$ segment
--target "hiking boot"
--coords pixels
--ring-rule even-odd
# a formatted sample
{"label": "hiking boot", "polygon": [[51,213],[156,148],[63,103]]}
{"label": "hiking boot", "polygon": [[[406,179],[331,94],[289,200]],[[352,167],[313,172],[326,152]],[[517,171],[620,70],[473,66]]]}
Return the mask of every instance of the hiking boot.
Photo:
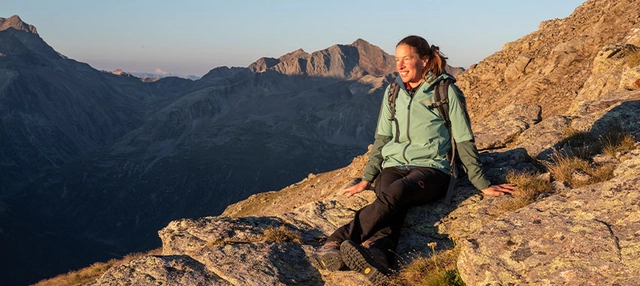
{"label": "hiking boot", "polygon": [[387,285],[390,280],[388,276],[390,273],[388,266],[387,258],[384,252],[378,248],[374,247],[367,247],[357,244],[353,241],[347,240],[340,245],[340,251],[343,260],[347,267],[362,274],[370,280],[375,285]]}
{"label": "hiking boot", "polygon": [[320,247],[311,257],[321,269],[332,271],[337,271],[345,266],[340,251],[340,243],[335,241],[329,241]]}

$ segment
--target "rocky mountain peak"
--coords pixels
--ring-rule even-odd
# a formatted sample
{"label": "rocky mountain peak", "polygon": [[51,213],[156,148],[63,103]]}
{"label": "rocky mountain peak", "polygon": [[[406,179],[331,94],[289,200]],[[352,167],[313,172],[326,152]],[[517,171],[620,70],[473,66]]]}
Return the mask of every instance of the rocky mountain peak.
{"label": "rocky mountain peak", "polygon": [[40,62],[52,59],[59,59],[64,57],[55,51],[43,41],[38,34],[35,27],[22,21],[19,16],[15,15],[8,18],[0,18],[0,53],[6,56],[21,55],[21,60],[16,59],[16,61]]}
{"label": "rocky mountain peak", "polygon": [[373,46],[369,42],[361,38],[359,38],[355,40],[351,45],[356,46]]}
{"label": "rocky mountain peak", "polygon": [[283,61],[285,61],[293,59],[303,58],[308,56],[309,54],[306,52],[301,48],[286,54],[278,58],[278,60]]}
{"label": "rocky mountain peak", "polygon": [[25,31],[30,33],[37,34],[37,32],[35,26],[31,25],[28,24],[21,20],[19,16],[18,15],[14,15],[8,18],[4,18],[0,17],[0,31],[3,31],[8,29],[11,28],[18,30]]}
{"label": "rocky mountain peak", "polygon": [[382,51],[382,49],[377,46],[372,44],[364,39],[359,38],[349,45],[355,47],[360,51],[368,51],[372,52],[377,51]]}
{"label": "rocky mountain peak", "polygon": [[355,79],[367,74],[375,76],[384,76],[394,71],[393,58],[377,46],[373,45],[362,39],[359,39],[348,45],[334,45],[322,50],[316,51],[310,54],[301,49],[285,54],[277,59],[265,57],[259,59],[248,67],[251,71],[259,73],[267,70],[271,70],[288,75],[302,75],[324,77],[331,77],[347,79]]}

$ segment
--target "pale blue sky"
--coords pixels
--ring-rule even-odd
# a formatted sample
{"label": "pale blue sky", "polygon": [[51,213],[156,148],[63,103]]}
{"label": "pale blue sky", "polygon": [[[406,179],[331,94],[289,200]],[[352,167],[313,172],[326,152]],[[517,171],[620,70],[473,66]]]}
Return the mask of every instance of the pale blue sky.
{"label": "pale blue sky", "polygon": [[57,51],[73,59],[87,63],[97,69],[108,70],[121,69],[132,72],[153,72],[157,69],[174,74],[201,76],[213,68],[224,65],[245,67],[262,56],[277,57],[300,48],[308,52],[320,50],[335,44],[350,44],[358,38],[362,38],[392,54],[398,41],[406,35],[415,34],[425,37],[431,44],[439,45],[453,66],[467,67],[500,50],[504,43],[515,40],[536,30],[541,21],[569,16],[584,0],[454,0],[450,1],[326,0],[321,1],[249,0],[206,1],[202,0],[167,1],[125,0],[90,1],[86,0],[0,0],[0,17],[7,18],[17,13],[27,24],[34,25],[42,38]]}

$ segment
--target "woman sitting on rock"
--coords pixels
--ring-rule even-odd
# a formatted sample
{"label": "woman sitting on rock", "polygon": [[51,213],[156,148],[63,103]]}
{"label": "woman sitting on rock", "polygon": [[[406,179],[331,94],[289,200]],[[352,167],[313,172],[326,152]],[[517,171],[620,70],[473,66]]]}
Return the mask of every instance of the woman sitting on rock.
{"label": "woman sitting on rock", "polygon": [[[437,108],[433,108],[435,87],[439,81],[453,77],[445,72],[446,59],[435,46],[430,46],[424,38],[417,36],[408,36],[397,44],[395,54],[396,68],[399,75],[396,80],[400,87],[395,102],[395,117],[397,121],[392,121],[388,86],[381,107],[373,147],[362,177],[362,181],[344,190],[343,194],[351,196],[368,188],[375,181],[376,200],[371,204],[357,211],[353,220],[335,231],[313,256],[322,268],[333,271],[338,270],[346,266],[365,275],[368,279],[376,284],[384,284],[388,279],[390,259],[396,248],[405,216],[409,208],[438,200],[446,194],[450,178],[448,174],[450,166],[447,156],[451,146],[449,129],[439,114]],[[449,115],[458,153],[472,184],[485,195],[498,196],[513,192],[516,188],[513,184],[492,185],[484,176],[466,110],[456,95],[460,90],[452,84],[448,87]]]}

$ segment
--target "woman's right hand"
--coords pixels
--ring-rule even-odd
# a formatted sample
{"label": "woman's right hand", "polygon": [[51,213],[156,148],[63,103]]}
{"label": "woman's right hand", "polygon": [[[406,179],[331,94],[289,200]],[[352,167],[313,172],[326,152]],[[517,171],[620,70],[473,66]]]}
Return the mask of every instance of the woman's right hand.
{"label": "woman's right hand", "polygon": [[370,186],[370,182],[364,180],[350,187],[343,190],[342,192],[343,196],[345,193],[349,197],[361,192],[368,188]]}

